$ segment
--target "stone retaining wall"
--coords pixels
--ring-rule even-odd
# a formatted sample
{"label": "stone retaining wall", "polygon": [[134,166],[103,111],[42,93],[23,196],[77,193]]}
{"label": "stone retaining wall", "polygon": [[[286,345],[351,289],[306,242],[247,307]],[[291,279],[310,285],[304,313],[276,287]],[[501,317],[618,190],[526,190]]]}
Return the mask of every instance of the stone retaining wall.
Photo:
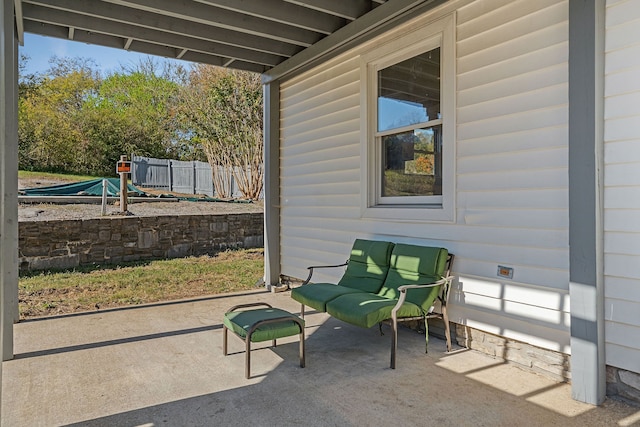
{"label": "stone retaining wall", "polygon": [[182,215],[151,217],[110,217],[94,219],[19,222],[19,261],[21,270],[33,270],[71,268],[81,265],[110,264],[131,261],[172,258],[210,254],[230,248],[254,248],[263,246],[263,213],[245,213],[220,215]]}

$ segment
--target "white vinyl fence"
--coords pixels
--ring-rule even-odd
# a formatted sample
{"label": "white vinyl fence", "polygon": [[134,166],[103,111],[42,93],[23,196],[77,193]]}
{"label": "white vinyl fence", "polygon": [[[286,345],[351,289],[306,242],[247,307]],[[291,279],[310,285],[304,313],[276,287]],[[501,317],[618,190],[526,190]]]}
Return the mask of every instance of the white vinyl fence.
{"label": "white vinyl fence", "polygon": [[[160,159],[131,155],[132,163],[131,179],[134,186],[171,191],[186,194],[203,194],[213,197],[218,193],[214,187],[211,167],[209,163],[198,161],[182,161],[167,159]],[[232,197],[239,198],[244,196],[239,190],[235,179],[231,176]]]}
{"label": "white vinyl fence", "polygon": [[197,161],[181,161],[166,159],[159,159],[132,155],[132,169],[131,174],[132,184],[140,187],[171,191],[186,194],[204,194],[210,196],[214,196],[214,188],[211,173],[211,168],[208,163]]}

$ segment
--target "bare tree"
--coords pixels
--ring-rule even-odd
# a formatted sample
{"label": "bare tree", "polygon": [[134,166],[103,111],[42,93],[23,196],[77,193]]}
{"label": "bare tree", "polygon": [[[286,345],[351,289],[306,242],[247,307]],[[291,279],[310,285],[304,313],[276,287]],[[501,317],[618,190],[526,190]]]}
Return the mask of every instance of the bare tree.
{"label": "bare tree", "polygon": [[231,177],[235,178],[238,188],[246,199],[258,199],[261,193],[263,184],[263,147],[262,94],[260,76],[254,73],[224,69],[207,65],[196,65],[191,72],[189,82],[185,89],[181,111],[185,127],[191,133],[190,137],[201,144],[213,171],[214,184],[219,197],[231,197]]}

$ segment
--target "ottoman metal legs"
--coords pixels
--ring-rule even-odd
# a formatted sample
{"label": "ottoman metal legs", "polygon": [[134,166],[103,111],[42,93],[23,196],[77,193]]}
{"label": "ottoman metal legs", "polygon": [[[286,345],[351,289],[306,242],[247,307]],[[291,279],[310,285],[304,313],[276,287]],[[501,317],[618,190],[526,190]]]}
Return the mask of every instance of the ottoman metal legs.
{"label": "ottoman metal legs", "polygon": [[[272,346],[276,347],[276,339],[299,334],[299,349],[300,367],[305,368],[304,321],[294,314],[273,307],[266,303],[239,304],[228,310],[224,317],[223,326],[223,355],[227,355],[228,342],[227,333],[229,329],[245,342],[246,349],[245,366],[245,378],[250,379],[250,364],[251,342],[258,342],[272,340]],[[248,310],[238,310],[251,307],[267,307]]]}

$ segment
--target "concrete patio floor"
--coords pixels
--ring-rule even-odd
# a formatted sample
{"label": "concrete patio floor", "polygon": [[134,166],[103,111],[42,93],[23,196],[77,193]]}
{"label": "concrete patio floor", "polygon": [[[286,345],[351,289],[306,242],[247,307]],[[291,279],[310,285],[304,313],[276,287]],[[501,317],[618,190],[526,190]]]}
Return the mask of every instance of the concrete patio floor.
{"label": "concrete patio floor", "polygon": [[640,409],[610,399],[598,408],[571,400],[569,384],[560,384],[479,353],[462,349],[446,354],[444,342],[431,337],[429,354],[424,354],[424,336],[402,327],[399,336],[398,370],[389,369],[390,334],[381,337],[376,327],[366,331],[332,319],[325,314],[312,312],[307,315],[307,368],[299,368],[296,337],[281,340],[276,348],[269,348],[267,343],[259,343],[252,355],[252,379],[245,380],[243,342],[230,335],[230,356],[222,357],[222,315],[232,305],[260,301],[297,313],[300,306],[291,299],[288,292],[276,294],[258,291],[246,293],[22,322],[15,327],[15,360],[3,363],[2,426],[50,426],[67,425],[90,426],[372,426],[383,425],[410,426],[572,426],[618,426],[640,425]]}

